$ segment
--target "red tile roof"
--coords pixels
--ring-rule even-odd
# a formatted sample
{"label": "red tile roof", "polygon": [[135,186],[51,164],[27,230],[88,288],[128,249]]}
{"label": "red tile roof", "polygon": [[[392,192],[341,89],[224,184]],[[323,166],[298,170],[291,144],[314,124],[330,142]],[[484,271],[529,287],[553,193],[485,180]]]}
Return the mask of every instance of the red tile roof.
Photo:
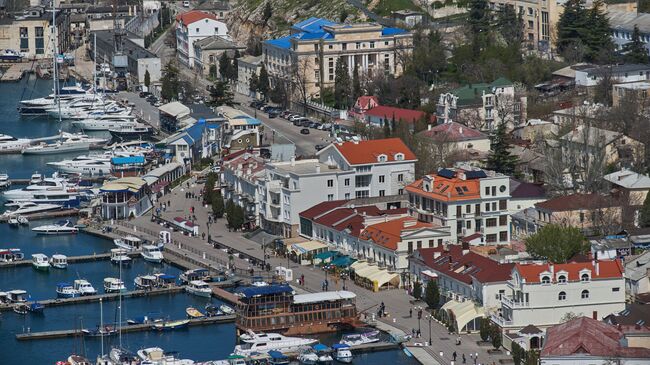
{"label": "red tile roof", "polygon": [[455,122],[448,123],[444,123],[431,128],[431,129],[421,132],[422,135],[436,141],[447,142],[457,142],[484,139],[488,139],[487,135],[479,131]]}
{"label": "red tile roof", "polygon": [[384,216],[388,219],[392,219],[407,214],[407,209],[403,208],[397,209],[382,210],[373,205],[354,207],[342,207],[349,201],[343,200],[331,201],[321,203],[311,208],[300,213],[300,217],[311,220],[317,224],[333,228],[337,231],[342,231],[349,228],[351,236],[358,236],[365,227],[367,217],[380,217]]}
{"label": "red tile roof", "polygon": [[183,13],[176,16],[176,21],[181,22],[186,26],[197,21],[208,18],[208,19],[217,20],[216,16],[212,14],[203,12],[201,11],[194,10],[187,12]]}
{"label": "red tile roof", "polygon": [[[504,282],[510,279],[512,269],[515,265],[511,263],[500,263],[491,259],[471,251],[464,253],[461,245],[450,245],[446,251],[442,246],[431,248],[423,248],[416,251],[416,258],[420,259],[426,266],[435,271],[442,274],[468,284],[472,284],[472,277],[482,283],[499,282]],[[440,253],[439,257],[433,258],[436,252]]]}
{"label": "red tile roof", "polygon": [[379,245],[392,250],[397,250],[397,244],[401,241],[401,237],[404,232],[414,231],[424,228],[432,228],[431,223],[420,222],[411,217],[404,217],[401,218],[385,222],[370,225],[360,234],[360,238],[366,240],[370,240]]}
{"label": "red tile roof", "polygon": [[[401,121],[409,123],[413,123],[421,119],[425,118],[426,114],[425,112],[417,110],[406,109],[380,105],[366,111],[366,115],[375,117],[380,118],[385,118],[389,120],[395,119],[397,121]],[[432,121],[436,118],[432,116]]]}
{"label": "red tile roof", "polygon": [[557,197],[546,201],[534,204],[537,208],[552,211],[571,211],[585,209],[584,210],[606,208],[620,206],[621,202],[618,198],[611,196],[607,196],[599,194],[572,194],[570,195]]}
{"label": "red tile roof", "polygon": [[[523,264],[517,263],[515,268],[519,273],[521,277],[525,279],[527,283],[540,283],[540,273],[547,272],[557,273],[561,271],[566,271],[568,275],[567,281],[580,281],[580,271],[587,269],[591,271],[591,280],[600,279],[623,278],[624,268],[618,259],[615,260],[601,260],[597,262],[598,266],[597,271],[593,261],[585,262],[572,262],[564,264],[554,264],[550,263],[538,264],[533,263]],[[555,282],[554,273],[551,277],[551,282]]]}
{"label": "red tile roof", "polygon": [[339,207],[343,205],[348,201],[344,200],[337,200],[335,201],[326,201],[318,204],[304,211],[299,213],[299,216],[307,219],[312,220],[316,217]]}
{"label": "red tile roof", "polygon": [[378,158],[381,154],[386,155],[388,162],[397,161],[394,156],[401,152],[404,156],[404,161],[414,161],[417,159],[415,155],[404,143],[401,139],[396,138],[345,142],[332,144],[344,157],[352,165],[362,164],[379,163]]}
{"label": "red tile roof", "polygon": [[406,191],[431,198],[440,201],[459,201],[480,199],[480,182],[478,179],[464,180],[458,177],[449,178],[435,174],[431,174],[432,180],[430,191],[424,191],[425,179],[420,179],[406,186]]}
{"label": "red tile roof", "polygon": [[541,352],[542,359],[546,357],[554,357],[578,355],[582,357],[590,356],[606,358],[650,358],[650,349],[638,347],[627,347],[622,345],[624,334],[614,326],[599,321],[588,317],[580,317],[547,329],[544,347]]}
{"label": "red tile roof", "polygon": [[356,100],[355,107],[361,110],[362,111],[367,111],[367,110],[372,108],[378,106],[379,104],[378,98],[375,96],[361,96]]}

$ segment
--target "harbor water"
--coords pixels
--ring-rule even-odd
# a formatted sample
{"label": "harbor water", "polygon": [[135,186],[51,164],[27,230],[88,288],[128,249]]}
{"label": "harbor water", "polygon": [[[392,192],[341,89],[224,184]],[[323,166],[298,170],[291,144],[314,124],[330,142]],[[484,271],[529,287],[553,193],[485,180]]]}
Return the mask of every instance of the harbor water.
{"label": "harbor water", "polygon": [[[9,311],[0,314],[0,349],[4,350],[0,360],[0,364],[53,364],[75,353],[83,354],[93,361],[102,350],[99,338],[67,338],[27,341],[17,341],[15,335],[20,333],[83,328],[94,329],[101,322],[99,302],[79,304],[47,307],[41,315],[32,314],[20,315]],[[180,357],[200,361],[224,359],[231,353],[236,343],[234,323],[198,326],[176,331],[160,332],[148,331],[122,334],[122,345],[133,351],[146,347],[160,347],[168,351],[177,351]],[[60,282],[72,282],[76,279],[87,279],[99,292],[103,292],[102,283],[105,277],[120,277],[120,268],[106,260],[70,264],[66,270],[53,269],[45,272],[37,271],[30,266],[0,267],[0,291],[24,289],[33,300],[56,299],[56,284]],[[69,123],[50,120],[46,117],[21,117],[17,110],[19,100],[40,97],[51,93],[52,81],[34,80],[33,76],[16,83],[0,83],[0,133],[20,137],[36,138],[55,135],[62,131],[73,131]],[[82,233],[72,235],[40,236],[31,231],[33,227],[54,221],[31,221],[28,226],[13,228],[0,223],[0,248],[20,248],[28,260],[35,253],[42,253],[48,256],[58,253],[70,256],[88,255],[105,253],[114,246],[112,242],[98,237]],[[185,310],[189,305],[202,310],[209,301],[219,306],[219,300],[192,296],[182,292],[124,299],[121,312],[123,321],[153,312],[170,319],[185,319]],[[50,176],[53,171],[46,163],[76,156],[82,153],[50,155],[0,155],[0,173],[7,173],[12,178],[28,178],[36,171]],[[135,258],[130,266],[122,268],[121,275],[128,289],[133,290],[135,276],[161,272],[178,276],[181,269],[164,264],[152,264]],[[399,349],[355,355],[354,364],[418,364]],[[119,316],[118,300],[105,300],[103,304],[103,324],[115,324]],[[336,343],[341,334],[331,334],[319,337],[325,344]],[[105,337],[104,350],[119,343],[118,336]],[[5,202],[0,195],[0,205]]]}

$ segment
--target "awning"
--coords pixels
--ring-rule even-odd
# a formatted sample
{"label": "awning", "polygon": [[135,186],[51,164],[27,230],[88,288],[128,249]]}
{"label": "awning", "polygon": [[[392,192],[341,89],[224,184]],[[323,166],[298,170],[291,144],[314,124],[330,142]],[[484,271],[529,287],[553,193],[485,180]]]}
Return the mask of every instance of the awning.
{"label": "awning", "polygon": [[327,252],[322,252],[316,255],[315,256],[316,259],[325,260],[337,255],[339,253],[335,251],[325,251]]}
{"label": "awning", "polygon": [[366,267],[370,265],[366,262],[368,261],[358,261],[354,263],[349,267],[354,270],[356,270],[355,271],[364,267]]}
{"label": "awning", "polygon": [[464,328],[468,323],[477,318],[485,317],[485,312],[483,308],[476,305],[473,301],[469,300],[464,302],[460,302],[452,300],[443,305],[442,309],[447,311],[455,320],[457,329],[464,332]]}
{"label": "awning", "polygon": [[399,274],[389,272],[385,270],[381,270],[373,275],[368,279],[373,283],[373,287],[374,291],[378,291],[382,287],[387,284],[395,287],[399,287]]}
{"label": "awning", "polygon": [[338,267],[347,267],[353,264],[356,260],[348,256],[340,256],[331,261],[331,264]]}
{"label": "awning", "polygon": [[291,245],[292,250],[298,254],[302,255],[302,254],[327,248],[328,246],[322,243],[315,241],[309,241],[307,242],[299,243]]}

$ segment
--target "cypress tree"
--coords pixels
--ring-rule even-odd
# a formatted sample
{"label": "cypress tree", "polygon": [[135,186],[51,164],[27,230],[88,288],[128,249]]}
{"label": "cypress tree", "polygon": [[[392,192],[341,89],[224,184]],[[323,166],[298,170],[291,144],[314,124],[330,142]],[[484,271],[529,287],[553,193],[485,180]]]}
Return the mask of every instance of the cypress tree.
{"label": "cypress tree", "polygon": [[650,194],[647,194],[646,199],[645,199],[642,207],[639,213],[639,226],[642,227],[650,227]]}
{"label": "cypress tree", "polygon": [[348,106],[348,100],[350,93],[351,89],[350,80],[348,72],[348,69],[344,63],[342,57],[339,57],[336,64],[335,75],[334,97],[335,101],[335,107],[339,109],[346,109]]}
{"label": "cypress tree", "polygon": [[648,52],[640,38],[640,32],[637,25],[635,24],[632,34],[631,41],[625,44],[622,48],[623,53],[625,61],[629,63],[639,63],[644,64],[650,62]]}
{"label": "cypress tree", "polygon": [[269,76],[264,64],[262,64],[259,77],[258,78],[258,87],[257,91],[260,92],[260,93],[265,101],[267,100],[270,89],[270,87]]}
{"label": "cypress tree", "polygon": [[510,146],[506,130],[506,123],[500,123],[491,139],[491,150],[487,162],[487,168],[507,175],[514,175],[517,163],[518,163],[518,158],[510,153]]}

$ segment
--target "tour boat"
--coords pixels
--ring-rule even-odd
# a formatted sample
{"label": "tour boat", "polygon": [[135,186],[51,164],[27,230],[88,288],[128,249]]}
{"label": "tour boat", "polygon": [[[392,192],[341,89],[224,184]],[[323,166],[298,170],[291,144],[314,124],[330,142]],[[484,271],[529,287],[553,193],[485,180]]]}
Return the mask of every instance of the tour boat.
{"label": "tour boat", "polygon": [[172,287],[176,285],[176,276],[168,274],[162,273],[157,273],[153,275],[156,279],[155,284],[156,287],[163,288]]}
{"label": "tour boat", "polygon": [[137,351],[137,355],[141,361],[139,362],[140,364],[157,365],[191,365],[195,364],[194,361],[186,359],[177,359],[173,353],[165,353],[163,349],[156,347],[152,347],[150,348],[145,348]]}
{"label": "tour boat", "polygon": [[20,153],[24,149],[28,147],[33,143],[32,139],[24,138],[17,138],[10,136],[2,134],[0,138],[0,153]]}
{"label": "tour boat", "polygon": [[221,306],[220,304],[219,310],[226,315],[230,315],[235,314],[235,310],[227,305],[223,304]]}
{"label": "tour boat", "polygon": [[110,128],[109,131],[111,135],[114,139],[122,140],[145,139],[153,135],[153,129],[145,124],[138,124],[125,125],[115,128]]}
{"label": "tour boat", "polygon": [[72,284],[66,283],[58,283],[56,289],[57,297],[62,298],[71,298],[78,297],[80,296],[80,292],[74,288]]}
{"label": "tour boat", "polygon": [[155,323],[152,325],[152,329],[161,331],[168,330],[172,330],[179,329],[187,327],[187,326],[190,320],[186,319],[185,320],[163,321],[164,322]]}
{"label": "tour boat", "polygon": [[193,318],[202,318],[206,316],[197,309],[193,307],[189,307],[187,308],[186,309],[186,313],[188,317],[188,318],[192,319]]}
{"label": "tour boat", "polygon": [[40,270],[49,270],[50,266],[50,264],[47,256],[43,254],[39,253],[32,255],[32,264],[35,269]]}
{"label": "tour boat", "polygon": [[181,283],[186,284],[192,281],[200,280],[204,282],[209,282],[213,280],[209,273],[209,270],[205,269],[192,269],[184,272],[180,275],[180,279]]}
{"label": "tour boat", "polygon": [[141,246],[142,242],[139,238],[132,236],[125,236],[127,237],[114,239],[114,243],[117,247],[125,249],[129,251],[139,250]]}
{"label": "tour boat", "polygon": [[110,293],[123,292],[127,290],[123,281],[117,278],[107,277],[109,278],[105,278],[103,282],[104,290],[106,293]]}
{"label": "tour boat", "polygon": [[188,283],[185,289],[188,293],[199,296],[204,297],[211,297],[212,293],[212,290],[208,284],[204,282],[199,280],[195,280]]}
{"label": "tour boat", "polygon": [[60,269],[66,269],[68,265],[67,260],[67,256],[60,254],[53,254],[50,260],[50,265],[55,268]]}
{"label": "tour boat", "polygon": [[137,289],[144,290],[152,289],[155,288],[157,279],[155,276],[151,275],[145,275],[143,276],[138,276],[134,279],[134,283]]}
{"label": "tour boat", "polygon": [[297,337],[289,337],[276,333],[255,333],[251,331],[247,331],[247,333],[241,335],[239,338],[242,343],[239,345],[235,346],[234,353],[240,355],[249,355],[254,352],[267,353],[272,350],[288,352],[296,352],[305,346],[309,346],[318,342],[316,339],[303,338]]}
{"label": "tour boat", "polygon": [[353,359],[353,356],[349,345],[345,344],[342,344],[338,343],[340,344],[335,344],[331,347],[336,351],[334,356],[337,361],[343,363],[351,363]]}
{"label": "tour boat", "polygon": [[0,248],[0,262],[10,262],[19,261],[24,259],[24,255],[21,251],[21,249],[15,248],[3,249],[5,248]]}
{"label": "tour boat", "polygon": [[365,344],[377,342],[380,340],[379,335],[380,337],[380,332],[376,330],[366,332],[362,333],[356,333],[343,335],[341,339],[340,343],[345,344],[352,346]]}
{"label": "tour boat", "polygon": [[21,290],[17,289],[19,290],[11,290],[7,292],[6,291],[7,297],[7,301],[10,303],[22,303],[27,301],[27,293],[25,290]]}
{"label": "tour boat", "polygon": [[15,217],[18,224],[20,224],[18,217],[21,215],[39,213],[49,211],[58,210],[62,208],[62,206],[57,204],[42,203],[38,203],[26,201],[22,202],[8,203],[4,205],[11,209],[5,212],[5,216]]}
{"label": "tour boat", "polygon": [[108,116],[104,118],[76,120],[71,124],[85,131],[104,131],[114,129],[120,129],[126,127],[133,127],[138,125],[138,123],[131,119],[114,117],[108,117]]}
{"label": "tour boat", "polygon": [[37,234],[48,235],[69,234],[73,234],[78,233],[79,229],[73,225],[71,221],[68,220],[64,221],[60,221],[55,224],[45,225],[36,227],[31,230],[37,233]]}
{"label": "tour boat", "polygon": [[18,61],[22,59],[24,55],[20,52],[10,49],[5,49],[1,51],[0,52],[0,61]]}
{"label": "tour boat", "polygon": [[143,247],[142,245],[142,250],[141,255],[145,261],[151,262],[154,263],[161,263],[163,260],[163,255],[160,249],[156,246],[148,245],[144,245]]}
{"label": "tour boat", "polygon": [[111,167],[110,158],[79,156],[71,160],[66,160],[55,162],[48,162],[47,164],[62,172],[67,173],[81,174],[86,176],[109,175],[111,172]]}
{"label": "tour boat", "polygon": [[111,263],[125,265],[129,265],[132,261],[131,257],[128,255],[128,251],[126,249],[122,248],[114,248],[110,250],[110,252],[111,258],[110,256]]}
{"label": "tour boat", "polygon": [[96,295],[97,293],[96,289],[86,280],[82,279],[76,279],[78,280],[74,280],[73,285],[74,289],[78,291],[81,296],[85,296]]}

